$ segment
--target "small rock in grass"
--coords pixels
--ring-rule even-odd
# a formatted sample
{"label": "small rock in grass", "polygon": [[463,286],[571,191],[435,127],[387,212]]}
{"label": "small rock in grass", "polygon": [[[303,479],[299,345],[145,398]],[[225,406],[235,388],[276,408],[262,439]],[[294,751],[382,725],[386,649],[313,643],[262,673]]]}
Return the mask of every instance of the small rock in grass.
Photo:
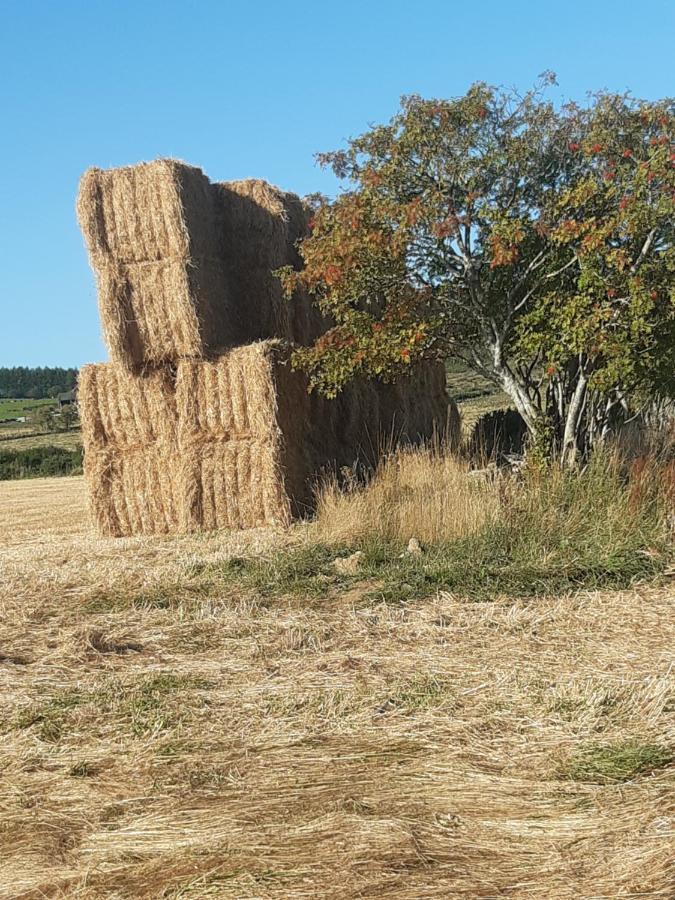
{"label": "small rock in grass", "polygon": [[418,539],[412,536],[408,543],[406,552],[411,555],[421,556],[423,552],[422,548]]}
{"label": "small rock in grass", "polygon": [[360,567],[362,561],[363,553],[362,551],[357,551],[349,556],[342,558],[338,558],[333,561],[333,567],[339,574],[346,575],[352,575],[356,573]]}

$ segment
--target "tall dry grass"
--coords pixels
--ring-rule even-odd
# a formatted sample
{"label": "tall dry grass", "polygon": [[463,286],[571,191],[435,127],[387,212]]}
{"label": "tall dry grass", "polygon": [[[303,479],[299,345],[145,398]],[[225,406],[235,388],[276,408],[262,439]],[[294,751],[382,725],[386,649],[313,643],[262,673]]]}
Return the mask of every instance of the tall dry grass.
{"label": "tall dry grass", "polygon": [[319,540],[331,543],[348,543],[374,536],[387,540],[407,541],[413,536],[422,541],[432,543],[456,539],[473,534],[498,521],[500,509],[499,493],[493,481],[472,475],[469,463],[455,455],[432,447],[402,449],[389,454],[365,486],[353,480],[343,484],[333,477],[320,486],[318,493],[316,529]]}
{"label": "tall dry grass", "polygon": [[[504,592],[512,596],[552,593],[583,587],[622,587],[666,569],[672,556],[673,510],[675,506],[675,463],[661,454],[627,459],[619,447],[609,447],[596,453],[588,466],[578,471],[563,471],[556,466],[527,468],[517,475],[495,471],[471,472],[466,462],[438,449],[402,450],[391,454],[366,484],[328,482],[319,490],[316,542],[344,549],[357,547],[366,551],[365,561],[377,577],[386,575],[392,587],[386,595],[399,600],[428,595],[433,589],[448,590],[478,599]],[[423,543],[426,552],[419,562],[401,557],[401,551],[413,536]],[[411,588],[402,593],[396,585],[404,584]]]}

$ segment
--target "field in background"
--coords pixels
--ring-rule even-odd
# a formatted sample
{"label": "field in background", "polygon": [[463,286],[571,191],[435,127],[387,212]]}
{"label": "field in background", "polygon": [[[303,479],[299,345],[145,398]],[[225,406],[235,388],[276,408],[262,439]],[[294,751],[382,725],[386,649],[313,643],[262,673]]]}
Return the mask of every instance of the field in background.
{"label": "field in background", "polygon": [[15,451],[41,447],[54,446],[72,450],[79,448],[82,444],[80,428],[73,428],[70,432],[54,432],[36,433],[30,429],[21,430],[17,429],[10,435],[6,435],[0,429],[0,451]]}
{"label": "field in background", "polygon": [[496,388],[491,382],[469,369],[463,364],[457,361],[450,361],[446,364],[448,392],[458,404],[462,417],[462,427],[464,435],[468,435],[473,427],[481,416],[497,409],[507,408],[512,405],[508,396]]}
{"label": "field in background", "polygon": [[35,411],[41,407],[46,406],[53,406],[56,400],[50,399],[6,399],[0,398],[0,423],[23,416],[29,416]]}
{"label": "field in background", "polygon": [[[672,586],[658,585],[527,598],[496,594],[487,604],[431,586],[413,601],[387,600],[380,574],[338,575],[327,557],[317,561],[312,526],[298,526],[289,533],[256,532],[171,538],[95,540],[87,529],[81,477],[0,483],[0,670],[3,680],[0,815],[0,897],[11,898],[307,898],[596,898],[672,896],[673,820],[672,648],[675,643]],[[414,578],[415,560],[406,563],[405,578]]]}

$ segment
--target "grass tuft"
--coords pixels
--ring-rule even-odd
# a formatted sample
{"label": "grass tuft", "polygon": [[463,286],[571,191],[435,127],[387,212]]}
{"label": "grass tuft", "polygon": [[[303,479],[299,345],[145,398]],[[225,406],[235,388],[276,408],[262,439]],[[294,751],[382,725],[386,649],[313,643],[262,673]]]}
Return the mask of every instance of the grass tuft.
{"label": "grass tuft", "polygon": [[626,782],[640,775],[647,775],[671,765],[675,760],[675,749],[660,744],[644,743],[637,741],[624,741],[612,744],[596,744],[582,748],[572,759],[562,771],[563,777],[577,781],[604,784]]}

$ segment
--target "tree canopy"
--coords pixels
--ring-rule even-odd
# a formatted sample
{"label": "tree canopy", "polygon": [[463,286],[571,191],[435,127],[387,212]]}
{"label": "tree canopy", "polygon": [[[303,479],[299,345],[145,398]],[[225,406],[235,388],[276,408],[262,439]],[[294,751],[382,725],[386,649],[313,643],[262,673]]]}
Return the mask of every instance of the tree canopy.
{"label": "tree canopy", "polygon": [[300,246],[305,269],[280,273],[289,292],[299,285],[310,291],[334,324],[312,347],[298,350],[294,362],[309,373],[312,386],[332,395],[357,374],[392,379],[423,358],[459,357],[507,391],[533,435],[571,459],[605,434],[616,416],[655,393],[675,393],[675,252],[673,241],[675,202],[675,103],[670,98],[654,102],[603,92],[592,95],[586,104],[569,103],[559,107],[545,97],[550,75],[525,95],[476,83],[463,97],[445,100],[404,97],[399,113],[386,125],[375,126],[341,150],[318,157],[346,186],[334,202],[318,202],[309,237]]}

